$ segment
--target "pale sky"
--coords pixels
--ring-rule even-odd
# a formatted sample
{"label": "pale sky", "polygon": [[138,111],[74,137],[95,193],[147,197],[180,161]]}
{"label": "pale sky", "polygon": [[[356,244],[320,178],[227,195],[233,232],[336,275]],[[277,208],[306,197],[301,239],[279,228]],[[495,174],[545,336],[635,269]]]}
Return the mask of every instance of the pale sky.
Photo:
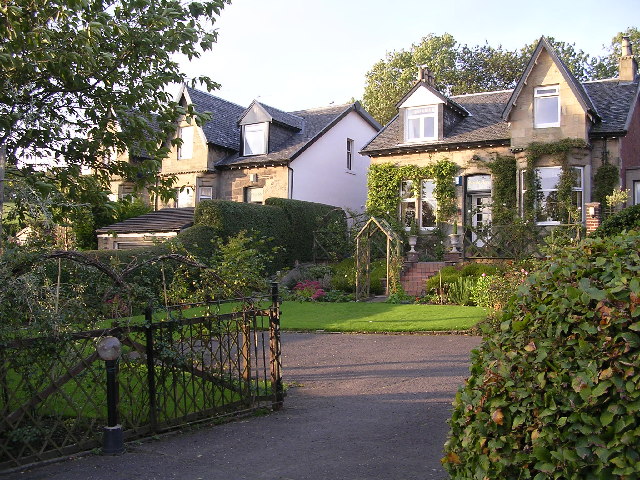
{"label": "pale sky", "polygon": [[409,48],[430,33],[438,34],[449,33],[460,43],[472,46],[487,42],[492,46],[516,49],[534,41],[543,35],[570,43],[592,55],[602,55],[614,35],[630,26],[640,26],[640,0],[557,0],[549,2],[526,2],[495,0],[456,0],[442,1],[420,0],[319,0],[234,0],[221,13],[217,24],[219,38],[212,51],[192,63],[183,62],[183,70],[189,77],[204,74],[221,84],[221,88],[212,94],[247,107],[253,99],[286,111],[326,106],[332,103],[347,103],[351,98],[362,99],[366,72],[389,51]]}

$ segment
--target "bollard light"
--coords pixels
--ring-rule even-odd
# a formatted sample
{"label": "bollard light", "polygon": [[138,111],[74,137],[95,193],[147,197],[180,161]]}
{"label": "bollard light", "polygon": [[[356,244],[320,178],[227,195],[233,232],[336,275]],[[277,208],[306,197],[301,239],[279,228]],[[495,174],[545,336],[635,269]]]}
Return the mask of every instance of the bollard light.
{"label": "bollard light", "polygon": [[107,384],[107,401],[108,421],[103,433],[103,444],[102,453],[106,455],[117,455],[124,452],[123,435],[122,427],[118,422],[118,390],[117,379],[118,361],[121,351],[121,342],[115,337],[109,336],[101,339],[96,348],[99,357],[105,361]]}

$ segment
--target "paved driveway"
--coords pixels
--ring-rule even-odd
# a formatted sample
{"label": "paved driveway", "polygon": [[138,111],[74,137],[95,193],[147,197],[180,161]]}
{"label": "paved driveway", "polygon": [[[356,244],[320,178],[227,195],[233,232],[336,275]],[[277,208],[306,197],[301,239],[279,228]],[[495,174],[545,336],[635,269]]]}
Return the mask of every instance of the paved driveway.
{"label": "paved driveway", "polygon": [[106,480],[156,479],[287,480],[361,480],[369,479],[416,480],[447,478],[439,462],[448,429],[446,422],[456,390],[468,373],[469,351],[480,343],[479,337],[456,335],[372,335],[283,333],[284,380],[291,385],[283,410],[263,417],[254,417],[214,427],[198,429],[129,447],[128,452],[120,457],[87,456],[4,476],[11,479]]}

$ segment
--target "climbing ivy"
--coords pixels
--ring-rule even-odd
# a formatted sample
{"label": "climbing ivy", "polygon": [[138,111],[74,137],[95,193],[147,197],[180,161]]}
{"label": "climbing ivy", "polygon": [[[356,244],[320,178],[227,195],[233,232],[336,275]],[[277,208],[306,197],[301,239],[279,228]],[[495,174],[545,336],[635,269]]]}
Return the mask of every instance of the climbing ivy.
{"label": "climbing ivy", "polygon": [[498,225],[505,225],[511,223],[516,215],[517,197],[517,169],[515,156],[505,156],[497,154],[488,164],[492,177],[492,218],[494,223]]}
{"label": "climbing ivy", "polygon": [[401,181],[412,180],[413,195],[418,199],[420,195],[421,180],[429,179],[435,182],[434,194],[437,204],[436,218],[438,222],[445,222],[454,216],[457,210],[454,177],[458,171],[458,165],[446,159],[442,159],[434,163],[423,167],[415,165],[398,166],[392,163],[375,164],[370,166],[368,178],[368,197],[366,207],[368,213],[374,216],[380,216],[392,220],[396,219],[400,197]]}
{"label": "climbing ivy", "polygon": [[594,176],[593,200],[599,202],[604,206],[606,197],[612,193],[618,184],[619,178],[619,169],[614,165],[607,163],[605,163],[599,167]]}
{"label": "climbing ivy", "polygon": [[553,156],[561,163],[562,171],[557,187],[558,211],[560,222],[567,223],[578,217],[578,212],[572,201],[572,191],[575,179],[574,172],[568,162],[568,152],[575,148],[586,148],[587,144],[584,140],[575,138],[566,138],[559,141],[550,143],[532,142],[526,148],[527,168],[524,175],[524,182],[525,192],[523,200],[524,215],[526,220],[535,220],[538,213],[536,204],[540,205],[540,182],[535,170],[539,159],[545,156]]}

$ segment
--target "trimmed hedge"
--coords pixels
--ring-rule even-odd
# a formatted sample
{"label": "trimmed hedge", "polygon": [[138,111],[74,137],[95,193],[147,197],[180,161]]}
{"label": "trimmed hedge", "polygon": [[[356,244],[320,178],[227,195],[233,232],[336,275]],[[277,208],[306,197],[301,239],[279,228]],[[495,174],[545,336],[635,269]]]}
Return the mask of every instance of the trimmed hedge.
{"label": "trimmed hedge", "polygon": [[269,198],[265,201],[265,205],[277,207],[283,210],[286,215],[290,225],[289,230],[295,234],[287,236],[287,247],[291,258],[302,262],[313,261],[313,243],[314,233],[320,226],[337,225],[346,233],[347,227],[345,214],[342,209],[325,204],[280,198]]}
{"label": "trimmed hedge", "polygon": [[209,200],[200,202],[195,211],[193,223],[197,226],[209,226],[214,234],[226,239],[244,230],[272,239],[272,246],[285,248],[279,256],[278,267],[293,265],[295,261],[306,262],[313,259],[313,236],[320,223],[338,222],[346,228],[346,218],[343,211],[332,206],[317,203],[277,198],[269,198],[261,205],[220,200]]}

